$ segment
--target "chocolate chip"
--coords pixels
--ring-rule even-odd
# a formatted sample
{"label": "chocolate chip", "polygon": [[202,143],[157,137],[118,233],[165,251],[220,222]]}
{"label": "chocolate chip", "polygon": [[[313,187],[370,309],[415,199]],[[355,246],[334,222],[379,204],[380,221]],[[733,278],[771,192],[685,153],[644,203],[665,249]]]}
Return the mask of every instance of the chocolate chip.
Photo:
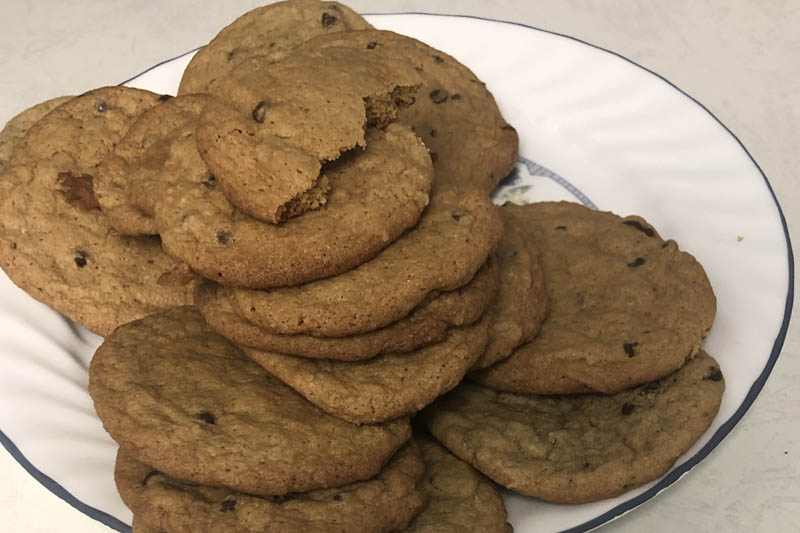
{"label": "chocolate chip", "polygon": [[576,302],[579,306],[583,306],[585,302],[585,294],[582,292],[578,292],[575,297]]}
{"label": "chocolate chip", "polygon": [[460,219],[466,216],[470,215],[470,212],[462,209],[461,210],[457,210],[452,212],[451,214],[453,219],[457,221],[460,221]]}
{"label": "chocolate chip", "polygon": [[78,268],[84,268],[87,264],[88,253],[83,250],[76,250],[76,257],[73,259]]}
{"label": "chocolate chip", "polygon": [[227,58],[229,61],[233,59],[235,55],[239,52],[239,49],[238,48],[234,48],[227,53]]}
{"label": "chocolate chip", "polygon": [[323,13],[322,16],[321,20],[322,22],[322,26],[326,28],[331,26],[336,23],[338,19],[334,16],[329,14],[330,13]]}
{"label": "chocolate chip", "polygon": [[217,231],[216,238],[219,243],[224,245],[228,243],[231,236],[231,232],[221,230],[221,231]]}
{"label": "chocolate chip", "polygon": [[435,89],[429,93],[429,96],[434,103],[438,104],[442,103],[447,100],[448,94],[446,90],[442,89]]}
{"label": "chocolate chip", "polygon": [[11,244],[11,248],[12,250],[16,250],[17,248],[17,244],[16,242],[12,242]]}
{"label": "chocolate chip", "polygon": [[71,171],[57,173],[57,182],[60,187],[59,190],[69,205],[87,211],[94,209],[99,209],[99,205],[94,194],[93,185],[93,176],[81,173],[75,173]]}
{"label": "chocolate chip", "polygon": [[432,137],[436,137],[437,131],[435,128],[431,128],[430,131],[430,136]]}
{"label": "chocolate chip", "polygon": [[629,358],[634,356],[637,355],[635,351],[636,347],[640,344],[637,342],[633,342],[631,343],[623,343],[623,347],[624,351]]}
{"label": "chocolate chip", "polygon": [[334,501],[342,501],[342,496],[339,494],[335,494],[333,497]]}
{"label": "chocolate chip", "polygon": [[566,230],[567,228],[568,227],[564,225],[563,225],[556,226],[555,230]]}
{"label": "chocolate chip", "polygon": [[237,501],[233,499],[228,499],[230,500],[224,500],[221,504],[220,508],[221,512],[230,512],[234,511],[237,503]]}
{"label": "chocolate chip", "polygon": [[434,152],[432,152],[431,151],[430,156],[432,163],[436,163],[438,159],[438,153]]}
{"label": "chocolate chip", "polygon": [[209,424],[216,425],[216,417],[211,413],[207,411],[202,411],[194,415],[199,419],[200,419]]}
{"label": "chocolate chip", "polygon": [[625,416],[627,416],[633,413],[635,409],[635,405],[625,402],[627,403],[624,403],[621,409],[621,414]]}
{"label": "chocolate chip", "polygon": [[645,259],[641,257],[637,257],[632,263],[628,263],[627,266],[633,268],[638,267],[644,264],[645,264]]}
{"label": "chocolate chip", "polygon": [[366,46],[366,48],[371,50],[375,49],[378,44],[377,42],[373,41],[371,42],[369,42]]}
{"label": "chocolate chip", "polygon": [[158,101],[163,102],[167,101],[173,98],[173,96],[168,94],[162,94],[158,99]]}
{"label": "chocolate chip", "polygon": [[444,63],[444,59],[440,56],[436,55],[432,55],[433,59],[434,59],[435,63],[440,64]]}
{"label": "chocolate chip", "polygon": [[723,375],[719,367],[711,366],[706,374],[703,379],[712,381],[717,382],[723,380]]}
{"label": "chocolate chip", "polygon": [[584,462],[582,466],[583,470],[588,470],[591,466],[592,465],[588,462]]}
{"label": "chocolate chip", "polygon": [[462,97],[460,93],[455,93],[450,97],[452,101],[453,100],[460,100]]}
{"label": "chocolate chip", "polygon": [[627,220],[622,223],[628,225],[635,228],[644,233],[649,237],[653,237],[655,233],[653,229],[650,227],[645,226],[636,220]]}
{"label": "chocolate chip", "polygon": [[508,124],[507,124],[503,126],[502,125],[501,130],[512,131],[516,131],[516,130],[512,125]]}
{"label": "chocolate chip", "polygon": [[252,119],[258,123],[264,123],[266,115],[268,104],[266,101],[260,101],[255,107],[252,112]]}
{"label": "chocolate chip", "polygon": [[216,189],[217,183],[217,181],[214,175],[209,173],[207,176],[207,179],[202,182],[203,185],[210,190],[212,190]]}
{"label": "chocolate chip", "polygon": [[146,486],[148,482],[153,476],[162,474],[160,472],[156,470],[150,470],[145,476],[142,480],[141,483],[142,486]]}
{"label": "chocolate chip", "polygon": [[107,102],[103,101],[98,101],[95,106],[96,111],[100,113],[103,113],[110,109],[111,107]]}

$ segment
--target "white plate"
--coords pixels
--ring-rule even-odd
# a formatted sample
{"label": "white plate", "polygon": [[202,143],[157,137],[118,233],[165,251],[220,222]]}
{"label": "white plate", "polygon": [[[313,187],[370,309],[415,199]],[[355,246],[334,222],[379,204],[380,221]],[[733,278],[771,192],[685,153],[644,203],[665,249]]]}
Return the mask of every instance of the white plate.
{"label": "white plate", "polygon": [[[703,263],[718,297],[718,314],[705,348],[721,362],[727,385],[720,412],[710,430],[659,480],[614,499],[577,506],[551,505],[516,495],[505,495],[511,521],[518,532],[587,531],[632,509],[675,482],[700,461],[728,434],[759,393],[780,352],[789,320],[793,293],[793,263],[788,235],[780,208],[763,173],[733,134],[697,102],[659,76],[619,56],[571,38],[516,24],[464,17],[404,14],[367,17],[375,26],[414,36],[457,57],[488,83],[506,117],[520,131],[520,163],[494,198],[499,201],[511,198],[529,201],[567,199],[623,214],[643,214],[666,237],[675,239]],[[31,474],[67,502],[118,531],[130,531],[131,514],[117,496],[112,475],[116,447],[96,417],[86,389],[88,361],[101,340],[20,292],[3,274],[0,285],[0,441]],[[162,63],[129,81],[128,85],[174,94],[190,54]]]}

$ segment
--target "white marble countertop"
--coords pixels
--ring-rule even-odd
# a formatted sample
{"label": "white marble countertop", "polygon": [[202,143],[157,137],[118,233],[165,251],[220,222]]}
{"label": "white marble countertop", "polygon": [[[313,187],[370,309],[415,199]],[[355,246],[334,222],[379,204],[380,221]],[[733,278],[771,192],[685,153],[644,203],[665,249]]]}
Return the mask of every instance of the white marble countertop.
{"label": "white marble countertop", "polygon": [[[360,12],[391,12],[414,11],[469,14],[520,22],[570,35],[617,52],[666,77],[703,104],[738,136],[768,177],[787,218],[791,236],[800,236],[799,138],[800,110],[800,2],[793,0],[721,0],[657,2],[653,0],[545,0],[529,1],[353,0],[347,3]],[[152,65],[203,44],[232,19],[260,3],[253,0],[115,0],[3,0],[0,11],[0,124],[33,103],[62,94],[77,94],[101,85],[115,84]],[[726,440],[685,478],[646,505],[603,527],[602,531],[634,532],[647,531],[769,532],[800,531],[800,393],[800,334],[793,320],[782,354],[759,398]],[[0,530],[11,532],[106,532],[110,530],[67,505],[29,476],[4,450],[0,451]]]}

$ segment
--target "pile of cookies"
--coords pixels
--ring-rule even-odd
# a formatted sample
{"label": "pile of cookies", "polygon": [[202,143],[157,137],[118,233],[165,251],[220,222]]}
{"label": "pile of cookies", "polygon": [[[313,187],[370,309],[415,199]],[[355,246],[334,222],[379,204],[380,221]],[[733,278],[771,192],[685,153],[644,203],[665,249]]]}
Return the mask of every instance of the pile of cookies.
{"label": "pile of cookies", "polygon": [[486,86],[454,58],[409,37],[374,29],[356,13],[335,1],[291,0],[252,10],[230,24],[192,58],[175,97],[113,86],[46,102],[10,121],[0,138],[0,261],[8,276],[31,295],[107,338],[92,359],[89,390],[105,428],[120,445],[116,468],[117,489],[135,515],[134,531],[509,531],[503,503],[493,483],[550,501],[575,503],[612,497],[661,475],[711,424],[725,386],[717,363],[700,349],[715,315],[715,297],[702,266],[639,217],[622,217],[569,203],[493,206],[487,194],[512,170],[517,154],[517,131],[505,121]]}

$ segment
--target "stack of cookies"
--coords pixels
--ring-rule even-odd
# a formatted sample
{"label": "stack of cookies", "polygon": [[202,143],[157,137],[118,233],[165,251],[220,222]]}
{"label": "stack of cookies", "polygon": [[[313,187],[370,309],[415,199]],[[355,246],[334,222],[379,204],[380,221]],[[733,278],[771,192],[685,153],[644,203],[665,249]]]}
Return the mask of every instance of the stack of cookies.
{"label": "stack of cookies", "polygon": [[106,338],[90,365],[90,391],[105,428],[120,445],[115,477],[122,498],[135,514],[134,531],[510,531],[500,494],[482,474],[507,488],[551,501],[580,502],[613,496],[661,475],[708,427],[719,405],[723,384],[719,366],[699,348],[715,317],[715,298],[702,266],[639,217],[622,218],[567,202],[495,207],[487,195],[514,166],[518,140],[483,83],[453,58],[409,37],[374,29],[353,11],[335,2],[291,0],[256,9],[235,20],[192,58],[175,97],[110,86],[42,104],[23,113],[0,134],[0,260],[9,276],[32,295]]}

